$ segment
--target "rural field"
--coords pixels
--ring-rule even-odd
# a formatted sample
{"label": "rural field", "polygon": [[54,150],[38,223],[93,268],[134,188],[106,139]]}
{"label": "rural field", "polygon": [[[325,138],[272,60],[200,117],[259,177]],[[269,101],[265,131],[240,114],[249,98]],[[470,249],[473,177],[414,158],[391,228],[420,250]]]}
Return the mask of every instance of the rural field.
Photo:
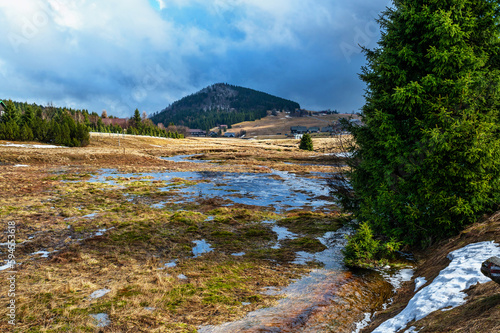
{"label": "rural field", "polygon": [[[341,331],[349,331],[365,312],[374,310],[390,296],[392,288],[383,279],[372,274],[355,274],[342,267],[339,255],[344,233],[338,231],[349,219],[341,214],[329,194],[327,179],[343,163],[330,154],[339,148],[337,138],[316,139],[314,152],[299,151],[297,140],[192,139],[176,140],[93,134],[90,146],[83,148],[53,148],[35,143],[14,144],[0,141],[2,171],[0,178],[2,191],[0,215],[1,226],[15,225],[16,332],[218,332],[217,325],[242,319],[247,313],[260,309],[275,309],[274,315],[265,314],[259,325],[266,327],[312,326],[311,331],[333,325]],[[328,308],[333,291],[344,300],[343,310]],[[227,332],[255,330],[255,325],[241,322],[239,328],[225,328]],[[282,289],[288,286],[297,290],[295,298],[285,297]],[[0,295],[8,295],[7,285],[1,285]],[[10,328],[6,321],[1,321],[2,332]],[[6,317],[9,310],[3,306],[0,315]],[[366,296],[361,302],[356,296],[359,292]],[[352,315],[343,317],[347,305]],[[329,316],[320,315],[322,309],[329,312]],[[7,246],[6,235],[0,242]]]}
{"label": "rural field", "polygon": [[[352,332],[359,332],[367,313],[383,310],[375,324],[394,315],[414,293],[409,269],[398,272],[352,271],[342,265],[341,249],[345,243],[344,234],[349,233],[349,216],[341,214],[331,196],[328,179],[344,165],[335,154],[342,152],[339,138],[314,138],[314,152],[298,150],[298,140],[255,140],[194,138],[178,140],[93,133],[90,146],[83,148],[68,148],[30,143],[15,144],[0,140],[1,186],[0,222],[5,231],[0,239],[2,256],[7,258],[7,229],[15,225],[15,267],[1,266],[3,276],[15,276],[16,309],[14,329],[6,320],[0,322],[1,331],[26,332]],[[434,277],[447,263],[442,260],[448,251],[470,242],[499,236],[498,219],[493,218],[440,248],[416,255],[418,261],[399,261],[398,266],[403,268],[423,263],[417,271],[422,276]],[[474,315],[484,307],[484,297],[494,297],[495,285],[474,290],[469,306]],[[445,313],[448,327],[465,324],[455,319],[463,315],[461,307]],[[0,295],[5,300],[12,285],[0,284]],[[400,285],[402,289],[391,307],[388,302]],[[7,318],[10,309],[2,307],[0,316]]]}

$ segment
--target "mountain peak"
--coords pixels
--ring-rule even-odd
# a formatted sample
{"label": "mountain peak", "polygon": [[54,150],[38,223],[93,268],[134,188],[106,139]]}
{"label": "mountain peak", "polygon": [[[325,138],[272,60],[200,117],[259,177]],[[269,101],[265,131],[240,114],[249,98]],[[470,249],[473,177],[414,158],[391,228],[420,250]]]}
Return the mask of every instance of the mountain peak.
{"label": "mountain peak", "polygon": [[176,102],[151,117],[154,122],[166,124],[172,122],[178,125],[183,125],[192,128],[199,128],[203,129],[212,128],[220,124],[224,124],[231,125],[238,122],[259,119],[267,115],[267,111],[278,110],[293,111],[301,107],[298,103],[255,90],[225,83],[217,83],[203,89]]}

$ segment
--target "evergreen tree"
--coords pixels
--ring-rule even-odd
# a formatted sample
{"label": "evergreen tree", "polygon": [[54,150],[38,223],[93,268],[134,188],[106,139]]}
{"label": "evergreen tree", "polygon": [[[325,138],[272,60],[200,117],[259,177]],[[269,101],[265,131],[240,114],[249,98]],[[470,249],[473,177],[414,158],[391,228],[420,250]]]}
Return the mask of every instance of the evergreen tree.
{"label": "evergreen tree", "polygon": [[300,141],[299,148],[300,149],[304,150],[313,151],[313,143],[310,134],[307,133],[303,135]]}
{"label": "evergreen tree", "polygon": [[[1,119],[2,122],[6,123],[13,122],[17,123],[19,119],[19,114],[17,109],[15,105],[12,101],[13,100],[10,100],[5,103],[5,109]],[[15,139],[10,139],[13,140]]]}
{"label": "evergreen tree", "polygon": [[134,112],[133,120],[134,124],[134,126],[139,127],[139,126],[141,123],[141,117],[140,112],[137,108]]}
{"label": "evergreen tree", "polygon": [[453,234],[499,203],[500,195],[500,136],[499,120],[500,62],[499,6],[497,1],[473,0],[396,0],[393,8],[387,9],[379,21],[383,31],[377,50],[365,50],[368,62],[360,77],[367,83],[366,103],[363,109],[363,126],[350,128],[356,140],[356,147],[350,176],[353,194],[341,197],[344,207],[354,212],[360,221],[367,221],[375,232],[403,240],[410,244],[427,245],[435,239]]}

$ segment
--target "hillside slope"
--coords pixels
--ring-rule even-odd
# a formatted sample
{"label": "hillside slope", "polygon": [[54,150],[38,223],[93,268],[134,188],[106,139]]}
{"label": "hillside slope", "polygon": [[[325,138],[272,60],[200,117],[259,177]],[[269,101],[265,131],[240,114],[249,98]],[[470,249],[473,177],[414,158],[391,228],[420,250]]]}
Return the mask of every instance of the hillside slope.
{"label": "hillside slope", "polygon": [[[425,277],[426,281],[432,282],[444,268],[448,266],[450,261],[447,257],[449,253],[470,244],[488,241],[500,242],[500,210],[466,229],[459,235],[450,239],[444,240],[421,253],[416,254],[418,261],[416,270],[412,281],[404,283],[397,293],[391,306],[375,315],[374,321],[361,333],[370,333],[383,322],[395,316],[405,308],[410,300],[415,294],[415,277]],[[467,295],[466,303],[462,305],[447,311],[438,310],[418,321],[408,324],[415,327],[415,332],[425,333],[438,332],[500,332],[500,285],[492,281],[482,284],[475,285],[464,291]]]}
{"label": "hillside slope", "polygon": [[258,119],[266,116],[268,110],[283,110],[293,112],[301,107],[298,103],[271,95],[266,93],[247,88],[220,83],[205,88],[194,94],[185,97],[180,100],[175,102],[160,112],[153,115],[150,119],[156,123],[162,123],[166,125],[172,122],[178,125],[183,125],[192,128],[208,129],[214,127],[219,124],[224,124],[231,125],[239,122]]}

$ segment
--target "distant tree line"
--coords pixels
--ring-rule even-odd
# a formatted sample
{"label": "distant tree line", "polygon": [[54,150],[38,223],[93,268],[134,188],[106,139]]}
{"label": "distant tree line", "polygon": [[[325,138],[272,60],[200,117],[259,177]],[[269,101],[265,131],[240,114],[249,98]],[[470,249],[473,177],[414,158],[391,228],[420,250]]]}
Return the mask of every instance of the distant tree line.
{"label": "distant tree line", "polygon": [[176,126],[165,127],[156,125],[144,114],[142,118],[137,109],[129,122],[126,130],[119,125],[104,124],[102,118],[108,118],[106,111],[100,117],[96,112],[60,107],[54,107],[53,105],[43,106],[35,104],[22,103],[9,100],[5,102],[5,110],[0,120],[0,140],[23,141],[36,141],[73,147],[79,147],[88,145],[90,141],[89,132],[122,133],[150,136],[172,138],[184,138],[183,134],[178,133]]}
{"label": "distant tree line", "polygon": [[86,146],[89,142],[89,130],[83,121],[85,111],[62,108],[56,108],[52,106],[44,107],[35,104],[21,103],[17,103],[10,100],[5,103],[5,110],[0,120],[0,140],[25,141],[36,141],[55,144],[59,144],[72,147]]}
{"label": "distant tree line", "polygon": [[142,118],[138,109],[135,109],[134,115],[131,119],[132,124],[127,130],[127,134],[153,136],[171,138],[177,139],[184,138],[184,135],[179,133],[176,131],[170,131],[154,124],[149,118],[144,114]]}

